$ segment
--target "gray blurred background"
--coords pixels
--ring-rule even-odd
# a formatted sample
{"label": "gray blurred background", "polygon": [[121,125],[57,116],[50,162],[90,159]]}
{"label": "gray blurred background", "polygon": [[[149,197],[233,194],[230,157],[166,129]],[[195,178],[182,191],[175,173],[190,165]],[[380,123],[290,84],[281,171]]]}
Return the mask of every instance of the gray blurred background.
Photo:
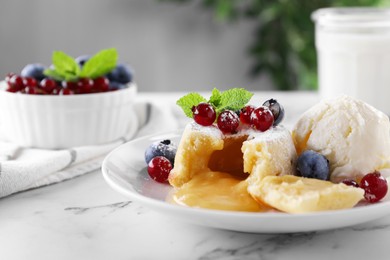
{"label": "gray blurred background", "polygon": [[84,54],[93,54],[102,49],[112,47],[117,48],[120,56],[120,61],[130,64],[135,71],[135,79],[141,92],[156,91],[195,91],[210,90],[214,87],[225,89],[233,87],[243,87],[253,90],[269,90],[273,88],[268,78],[264,76],[255,79],[248,76],[248,71],[251,65],[246,52],[251,41],[255,26],[254,22],[241,21],[232,24],[215,21],[212,11],[199,8],[195,1],[186,4],[162,3],[154,0],[0,0],[0,77],[9,72],[19,72],[26,64],[39,62],[47,65],[51,65],[51,55],[53,50],[61,50],[74,57]]}

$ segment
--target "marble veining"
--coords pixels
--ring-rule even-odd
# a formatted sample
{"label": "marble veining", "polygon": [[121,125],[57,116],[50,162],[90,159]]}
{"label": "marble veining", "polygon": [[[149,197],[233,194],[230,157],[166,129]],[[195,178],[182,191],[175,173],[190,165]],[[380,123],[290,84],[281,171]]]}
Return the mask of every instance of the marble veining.
{"label": "marble veining", "polygon": [[351,227],[350,229],[354,231],[360,232],[371,231],[382,230],[386,229],[390,229],[390,224],[384,224],[380,225],[366,226],[361,226]]}
{"label": "marble veining", "polygon": [[[318,232],[310,232],[290,234],[267,235],[265,234],[247,234],[234,232],[231,236],[227,236],[225,242],[219,246],[205,252],[197,258],[201,260],[218,259],[297,259],[294,254],[289,253],[299,250],[299,255],[312,255],[313,259],[332,259],[327,255],[315,255],[316,250],[321,251],[329,251],[331,255],[349,255],[346,259],[364,259],[364,253],[368,247],[379,248],[376,246],[372,246],[376,243],[386,244],[387,242],[379,240],[381,236],[375,239],[375,234],[386,232],[386,237],[389,237],[389,224],[373,224],[376,222],[372,222],[354,227]],[[382,248],[381,253],[377,254],[375,259],[389,259],[386,248]],[[226,240],[240,241],[233,246],[227,245]],[[199,243],[198,247],[210,242],[210,238]],[[363,248],[357,245],[364,241]],[[344,243],[347,238],[350,242]],[[347,248],[354,249],[348,252]],[[353,237],[358,237],[354,242]],[[310,257],[306,257],[305,259],[310,259]],[[340,257],[335,259],[344,259]],[[387,217],[386,221],[390,221]],[[370,231],[370,235],[366,234]]]}
{"label": "marble veining", "polygon": [[[214,249],[199,257],[200,260],[223,259],[242,259],[242,257],[255,256],[262,257],[259,259],[266,259],[265,256],[274,254],[293,245],[296,246],[305,244],[314,238],[317,232],[306,232],[308,233],[287,234],[275,235],[271,235],[267,238],[263,240],[251,240],[246,244],[241,245],[237,247],[231,247],[227,248],[219,247]],[[238,239],[234,235],[229,239]],[[258,235],[259,237],[262,235]]]}
{"label": "marble veining", "polygon": [[111,212],[115,212],[117,209],[121,209],[127,207],[131,202],[132,201],[128,201],[124,202],[121,202],[104,205],[95,206],[89,207],[68,207],[63,210],[68,211],[70,211],[77,215],[80,214],[86,213],[86,212],[91,210],[98,209],[106,208],[111,210]]}

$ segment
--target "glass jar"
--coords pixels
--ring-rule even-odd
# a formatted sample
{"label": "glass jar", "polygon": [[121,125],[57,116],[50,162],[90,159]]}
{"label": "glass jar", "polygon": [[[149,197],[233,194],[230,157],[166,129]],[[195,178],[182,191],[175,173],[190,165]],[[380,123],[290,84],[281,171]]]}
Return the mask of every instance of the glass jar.
{"label": "glass jar", "polygon": [[322,98],[328,98],[342,94],[346,94],[361,99],[386,113],[390,116],[390,9],[370,8],[324,8],[316,11],[312,14],[312,18],[315,22],[315,40],[317,52],[318,64],[319,91]]}

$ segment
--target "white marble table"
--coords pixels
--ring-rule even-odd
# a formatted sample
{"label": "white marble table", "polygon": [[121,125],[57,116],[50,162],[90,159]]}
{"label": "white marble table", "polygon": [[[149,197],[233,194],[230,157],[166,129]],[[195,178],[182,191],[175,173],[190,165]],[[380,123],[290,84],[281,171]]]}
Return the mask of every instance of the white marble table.
{"label": "white marble table", "polygon": [[[92,259],[96,260],[105,259],[275,259],[390,259],[388,246],[390,239],[390,216],[368,223],[353,227],[327,231],[292,234],[278,234],[274,235],[241,233],[214,229],[178,222],[166,216],[148,209],[137,203],[128,200],[110,188],[105,182],[100,172],[96,171],[92,173],[61,183],[13,195],[0,200],[0,259],[8,260],[25,259],[73,259]],[[315,93],[284,93],[264,92],[257,93],[254,101],[274,97],[284,104],[287,112],[287,123],[291,124],[299,113],[319,100]],[[142,93],[140,99],[169,104],[173,112],[179,114],[173,104],[180,93],[164,94],[154,94]],[[186,121],[178,117],[181,124]]]}

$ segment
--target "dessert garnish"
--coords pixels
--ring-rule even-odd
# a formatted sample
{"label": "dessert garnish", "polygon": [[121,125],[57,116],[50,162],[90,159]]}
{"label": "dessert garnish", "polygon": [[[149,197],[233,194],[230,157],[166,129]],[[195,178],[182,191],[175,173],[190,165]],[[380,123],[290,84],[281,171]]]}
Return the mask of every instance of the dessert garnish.
{"label": "dessert garnish", "polygon": [[193,92],[186,95],[180,98],[177,103],[183,110],[186,116],[192,118],[193,114],[192,108],[202,103],[206,103],[210,104],[218,115],[224,110],[231,110],[235,111],[241,109],[251,98],[254,94],[242,88],[235,88],[228,90],[222,92],[215,88],[213,88],[211,97],[208,100],[198,93]]}
{"label": "dessert garnish", "polygon": [[240,123],[240,120],[238,114],[231,110],[225,110],[219,114],[217,121],[217,125],[220,130],[224,133],[226,134],[228,133],[232,133],[230,134],[236,133],[238,127]]}
{"label": "dessert garnish", "polygon": [[150,145],[145,151],[145,160],[148,166],[147,170],[150,177],[154,180],[158,182],[165,183],[167,182],[168,176],[174,165],[174,160],[176,153],[177,148],[175,144],[171,142],[168,138],[164,140],[155,142]]}
{"label": "dessert garnish", "polygon": [[196,122],[201,125],[205,126],[209,126],[213,124],[216,118],[216,114],[215,110],[212,105],[207,103],[202,102],[197,105],[192,107],[191,110],[193,113],[193,117],[195,121]]}
{"label": "dessert garnish", "polygon": [[28,94],[49,95],[61,95],[84,94],[104,92],[125,88],[127,83],[132,82],[132,73],[129,67],[124,64],[117,64],[118,56],[116,49],[112,48],[103,50],[92,56],[84,55],[75,59],[61,51],[54,51],[52,55],[52,65],[48,68],[41,64],[29,64],[24,67],[19,75],[14,73],[9,73],[5,78],[7,85],[6,91]]}
{"label": "dessert garnish", "polygon": [[88,59],[83,60],[79,63],[73,58],[65,53],[61,51],[53,51],[52,57],[53,67],[51,68],[45,69],[44,74],[45,75],[57,81],[70,81],[74,82],[80,79],[84,78],[95,79],[108,73],[112,71],[116,66],[118,55],[116,49],[110,49],[103,50]]}
{"label": "dessert garnish", "polygon": [[147,169],[149,176],[154,180],[158,182],[163,183],[167,182],[168,177],[170,172],[172,169],[172,165],[170,161],[165,157],[161,156],[156,156],[149,161]]}
{"label": "dessert garnish", "polygon": [[300,174],[300,176],[308,178],[313,178],[323,180],[329,180],[329,162],[324,155],[323,155],[312,150],[306,150],[298,157],[297,162],[297,169]]}
{"label": "dessert garnish", "polygon": [[271,111],[275,119],[274,121],[274,125],[277,125],[283,120],[284,116],[284,109],[282,105],[275,99],[270,99],[263,103],[263,107],[264,106],[268,107]]}
{"label": "dessert garnish", "polygon": [[245,124],[250,125],[251,123],[251,116],[252,112],[257,108],[251,105],[246,105],[248,106],[243,107],[240,112],[240,121]]}
{"label": "dessert garnish", "polygon": [[157,156],[161,156],[165,157],[170,161],[173,166],[174,164],[174,158],[176,154],[177,147],[171,140],[167,139],[166,140],[158,141],[153,143],[146,149],[145,154],[145,160],[148,164],[150,160]]}
{"label": "dessert garnish", "polygon": [[360,187],[365,190],[364,196],[367,201],[371,203],[374,203],[379,201],[383,198],[384,198],[387,193],[388,189],[388,185],[386,180],[380,173],[376,171],[376,172],[366,174],[361,180],[360,183]]}
{"label": "dessert garnish", "polygon": [[253,95],[254,94],[242,88],[234,88],[222,92],[215,88],[212,91],[211,97],[208,100],[198,93],[190,93],[184,96],[177,101],[177,105],[181,107],[187,117],[193,118],[196,123],[203,126],[211,126],[216,122],[217,127],[225,134],[232,134],[236,133],[240,123],[249,125],[260,131],[266,131],[273,125],[275,126],[282,121],[284,114],[284,108],[274,99],[267,100],[263,105],[257,108],[247,104]]}
{"label": "dessert garnish", "polygon": [[251,114],[250,119],[251,125],[255,128],[260,131],[265,131],[269,129],[274,123],[274,117],[272,113],[267,107],[263,106],[256,108]]}

